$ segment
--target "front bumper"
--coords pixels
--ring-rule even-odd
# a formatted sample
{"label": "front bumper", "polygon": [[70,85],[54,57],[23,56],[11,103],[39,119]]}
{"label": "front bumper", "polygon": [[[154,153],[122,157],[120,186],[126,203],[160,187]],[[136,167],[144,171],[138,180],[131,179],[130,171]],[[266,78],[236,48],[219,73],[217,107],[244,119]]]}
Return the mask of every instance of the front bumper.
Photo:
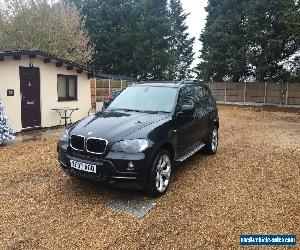
{"label": "front bumper", "polygon": [[[73,176],[79,177],[98,182],[105,182],[121,188],[138,190],[139,189],[143,189],[149,173],[151,159],[148,159],[145,153],[131,154],[112,152],[109,153],[102,158],[98,156],[93,156],[70,149],[68,145],[59,143],[57,148],[58,154],[58,160],[63,170]],[[70,160],[81,162],[93,165],[96,165],[96,173],[85,172],[85,171],[75,169],[71,167]],[[133,168],[129,168],[129,163],[133,164]]]}

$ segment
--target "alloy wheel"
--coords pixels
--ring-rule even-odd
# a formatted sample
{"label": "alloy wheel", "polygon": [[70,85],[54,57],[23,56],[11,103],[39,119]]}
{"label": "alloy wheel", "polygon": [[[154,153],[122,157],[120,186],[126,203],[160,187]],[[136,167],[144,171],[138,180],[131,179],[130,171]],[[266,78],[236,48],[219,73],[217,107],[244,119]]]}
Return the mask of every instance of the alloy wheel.
{"label": "alloy wheel", "polygon": [[212,133],[212,143],[211,147],[213,152],[215,152],[217,150],[218,142],[218,129],[216,128],[215,127]]}
{"label": "alloy wheel", "polygon": [[157,191],[161,193],[165,191],[167,188],[169,184],[171,172],[171,162],[168,156],[169,155],[162,155],[158,161],[158,163],[156,167],[156,187]]}

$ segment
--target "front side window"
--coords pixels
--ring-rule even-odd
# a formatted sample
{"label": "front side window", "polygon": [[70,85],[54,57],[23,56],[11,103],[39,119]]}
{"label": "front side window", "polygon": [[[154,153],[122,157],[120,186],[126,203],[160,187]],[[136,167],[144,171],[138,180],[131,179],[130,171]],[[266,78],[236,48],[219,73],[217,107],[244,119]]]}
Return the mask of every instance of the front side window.
{"label": "front side window", "polygon": [[184,105],[194,105],[194,97],[193,88],[191,87],[186,87],[182,89],[179,96],[179,104],[181,108]]}
{"label": "front side window", "polygon": [[57,78],[57,87],[58,97],[58,101],[66,101],[77,100],[77,76],[72,75],[58,75]]}

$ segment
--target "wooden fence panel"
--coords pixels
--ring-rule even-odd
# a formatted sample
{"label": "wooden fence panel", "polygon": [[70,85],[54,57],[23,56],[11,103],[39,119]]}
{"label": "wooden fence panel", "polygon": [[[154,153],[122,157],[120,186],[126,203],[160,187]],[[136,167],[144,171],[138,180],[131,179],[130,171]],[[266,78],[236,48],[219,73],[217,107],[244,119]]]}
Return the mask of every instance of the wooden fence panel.
{"label": "wooden fence panel", "polygon": [[96,79],[97,83],[96,87],[99,88],[103,88],[108,86],[108,80],[106,79],[97,79],[97,81]]}
{"label": "wooden fence panel", "polygon": [[265,85],[262,83],[247,83],[246,90],[246,97],[264,97],[265,91]]}
{"label": "wooden fence panel", "polygon": [[211,82],[207,84],[211,90],[214,96],[217,101],[236,102],[252,102],[256,103],[279,104],[300,105],[300,83],[274,83],[252,82],[242,83],[222,82],[224,83],[216,82]]}
{"label": "wooden fence panel", "polygon": [[291,105],[300,105],[300,98],[295,98],[291,97],[289,98],[288,99],[288,104]]}
{"label": "wooden fence panel", "polygon": [[226,101],[229,102],[243,102],[244,99],[243,96],[235,95],[229,95],[226,97]]}
{"label": "wooden fence panel", "polygon": [[223,98],[224,100],[225,90],[218,90],[212,89],[211,92],[212,92],[214,96],[223,96]]}
{"label": "wooden fence panel", "polygon": [[239,83],[229,82],[231,83],[226,83],[226,86],[227,90],[239,90],[243,91],[244,89],[244,85],[243,83]]}
{"label": "wooden fence panel", "polygon": [[284,85],[282,84],[271,83],[267,83],[267,91],[270,91],[281,92],[282,90],[285,86],[285,83]]}
{"label": "wooden fence panel", "polygon": [[214,95],[216,101],[226,101],[224,99],[224,95],[222,96],[218,95]]}
{"label": "wooden fence panel", "polygon": [[210,89],[219,90],[225,90],[225,84],[223,83],[219,83],[215,82],[213,83],[209,83],[208,85]]}
{"label": "wooden fence panel", "polygon": [[294,83],[293,84],[289,83],[288,86],[288,96],[291,97],[296,98],[300,98],[300,84]]}
{"label": "wooden fence panel", "polygon": [[283,101],[285,104],[285,100],[283,100],[282,101],[281,96],[275,97],[267,96],[266,99],[266,103],[277,104],[281,104]]}
{"label": "wooden fence panel", "polygon": [[279,104],[280,104],[286,100],[282,99],[282,94],[286,87],[286,85],[277,83],[267,83],[266,88],[266,103]]}
{"label": "wooden fence panel", "polygon": [[[255,103],[278,104],[282,103],[292,105],[300,105],[300,83],[274,83],[252,82],[246,82],[248,83],[240,82],[209,82],[207,84],[211,91],[217,101],[222,102],[251,102]],[[111,91],[120,89],[125,88],[133,82],[123,80],[122,83],[118,80],[110,80],[110,85],[108,79],[98,79],[92,84],[93,78],[91,81],[91,90],[92,102],[94,101],[101,102]],[[93,89],[93,84],[96,88]]]}
{"label": "wooden fence panel", "polygon": [[288,96],[287,101],[289,105],[299,105],[300,103],[300,84],[294,83],[289,83],[287,87],[288,91]]}
{"label": "wooden fence panel", "polygon": [[227,96],[239,96],[243,97],[244,93],[244,90],[236,89],[227,89],[226,92]]}
{"label": "wooden fence panel", "polygon": [[[95,80],[96,89],[94,90],[91,89],[91,93],[92,97],[94,96],[95,103],[96,102],[100,102],[104,101],[105,97],[109,95],[112,91],[117,90],[123,89],[127,87],[133,83],[131,81],[123,80],[116,80],[110,79],[112,80],[106,79],[91,79],[91,84],[93,80],[94,82]],[[95,97],[94,95],[95,92]]]}

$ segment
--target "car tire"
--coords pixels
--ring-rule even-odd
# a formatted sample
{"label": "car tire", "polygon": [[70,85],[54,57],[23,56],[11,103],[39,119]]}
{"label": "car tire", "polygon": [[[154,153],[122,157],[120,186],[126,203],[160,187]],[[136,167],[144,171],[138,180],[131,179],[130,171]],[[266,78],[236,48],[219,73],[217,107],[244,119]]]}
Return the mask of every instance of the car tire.
{"label": "car tire", "polygon": [[206,154],[211,155],[216,154],[218,148],[219,138],[218,127],[214,125],[210,132],[208,136],[208,139],[204,146],[203,151]]}
{"label": "car tire", "polygon": [[151,196],[155,197],[159,197],[165,194],[169,186],[172,171],[173,163],[171,156],[169,152],[165,150],[160,150],[158,154],[154,157],[154,160],[152,164],[150,173],[147,185],[145,189],[146,193]]}

